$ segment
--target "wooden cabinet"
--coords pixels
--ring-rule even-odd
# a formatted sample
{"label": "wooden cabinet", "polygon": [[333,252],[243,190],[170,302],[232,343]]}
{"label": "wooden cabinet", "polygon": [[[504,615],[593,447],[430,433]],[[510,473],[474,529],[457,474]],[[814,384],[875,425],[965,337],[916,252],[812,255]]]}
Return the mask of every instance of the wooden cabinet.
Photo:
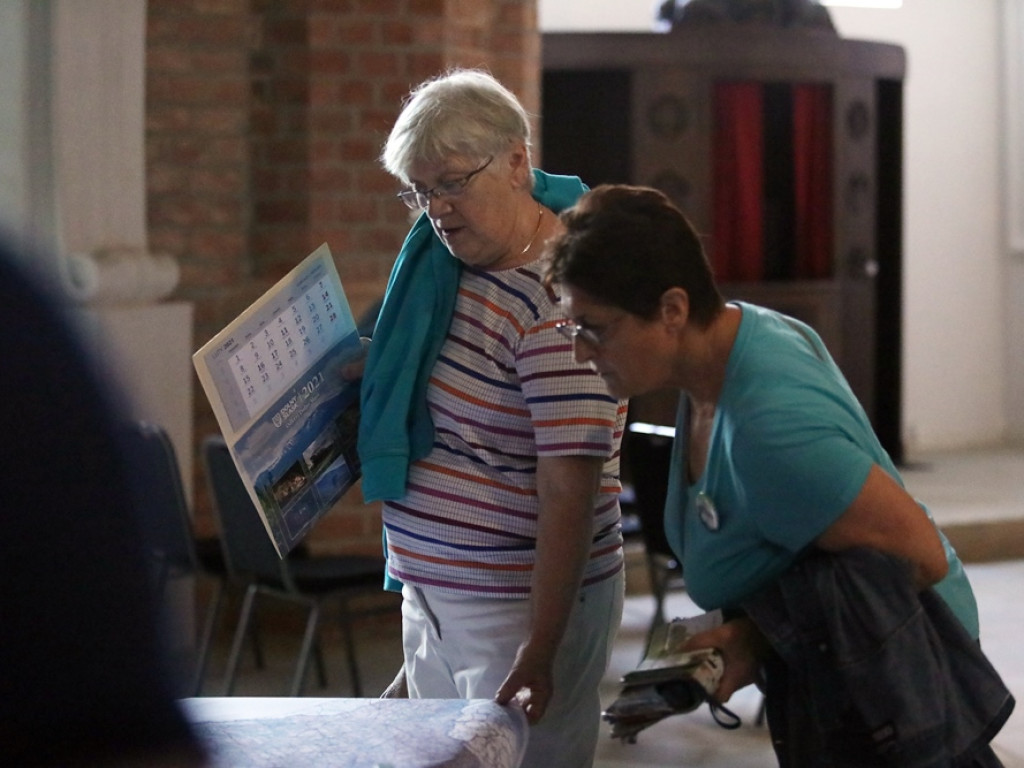
{"label": "wooden cabinet", "polygon": [[[841,39],[828,31],[747,25],[723,25],[663,33],[553,33],[544,35],[540,166],[551,172],[577,174],[592,186],[606,181],[651,185],[668,193],[701,232],[726,295],[776,308],[811,324],[822,335],[868,413],[885,448],[898,463],[903,457],[900,435],[902,95],[906,56],[897,45]],[[807,86],[820,100],[818,149],[825,162],[811,187],[801,186],[808,150],[790,131],[799,94]],[[731,234],[758,218],[753,247],[744,258],[754,259],[753,270],[735,272],[727,265],[737,256]],[[755,106],[729,110],[729,89],[750,90]],[[756,142],[751,174],[735,171],[734,152],[742,154]],[[793,258],[809,248],[817,267],[800,266]],[[807,219],[817,226],[810,246],[800,240]]]}

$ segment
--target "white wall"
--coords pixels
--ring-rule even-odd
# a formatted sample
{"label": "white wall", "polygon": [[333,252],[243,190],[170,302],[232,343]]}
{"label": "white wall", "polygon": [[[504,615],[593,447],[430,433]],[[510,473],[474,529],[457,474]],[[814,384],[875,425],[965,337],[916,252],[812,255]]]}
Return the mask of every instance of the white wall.
{"label": "white wall", "polygon": [[22,193],[27,187],[24,161],[26,138],[22,119],[23,110],[19,106],[25,102],[26,54],[27,24],[25,10],[21,1],[0,2],[0,71],[6,74],[0,78],[0,103],[19,105],[18,109],[0,109],[0,225],[10,230],[27,218],[27,201]]}
{"label": "white wall", "polygon": [[907,49],[908,69],[905,94],[904,435],[909,449],[995,442],[1005,435],[1007,424],[1005,405],[1006,371],[1003,334],[1005,258],[1002,237],[1000,95],[998,4],[995,0],[907,0],[900,11],[833,9],[832,16],[842,35],[899,43]]}
{"label": "white wall", "polygon": [[[905,91],[904,264],[904,438],[908,453],[1002,442],[1009,430],[1008,404],[1019,397],[1020,383],[1007,387],[1008,359],[1015,359],[1005,329],[1009,307],[1023,302],[1009,300],[1005,286],[1024,284],[1024,277],[1011,275],[1002,235],[999,29],[1000,0],[905,0],[902,10],[831,8],[832,19],[843,37],[898,43],[907,51],[908,69]],[[540,26],[544,31],[651,30],[656,3],[647,0],[538,0]]]}
{"label": "white wall", "polygon": [[648,31],[652,29],[655,12],[660,3],[656,0],[538,0],[538,23],[541,31]]}

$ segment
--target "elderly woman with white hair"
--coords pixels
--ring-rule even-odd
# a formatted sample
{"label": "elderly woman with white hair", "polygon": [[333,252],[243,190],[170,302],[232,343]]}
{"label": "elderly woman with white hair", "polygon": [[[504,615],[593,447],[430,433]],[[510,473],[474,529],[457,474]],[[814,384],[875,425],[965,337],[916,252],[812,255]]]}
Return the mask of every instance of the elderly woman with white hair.
{"label": "elderly woman with white hair", "polygon": [[571,206],[586,189],[577,177],[552,176],[531,168],[529,119],[516,97],[486,72],[459,69],[423,83],[410,94],[383,150],[382,163],[405,187],[397,196],[419,215],[398,256],[369,351],[363,383],[359,444],[365,500],[381,500],[390,587],[402,589],[404,661],[401,677],[409,696],[427,698],[495,698],[502,703],[518,701],[532,724],[525,765],[591,766],[600,722],[599,687],[623,609],[623,559],[619,503],[619,451],[626,410],[590,367],[574,362],[569,342],[555,328],[563,318],[557,295],[544,285],[545,242],[561,228],[556,212]]}

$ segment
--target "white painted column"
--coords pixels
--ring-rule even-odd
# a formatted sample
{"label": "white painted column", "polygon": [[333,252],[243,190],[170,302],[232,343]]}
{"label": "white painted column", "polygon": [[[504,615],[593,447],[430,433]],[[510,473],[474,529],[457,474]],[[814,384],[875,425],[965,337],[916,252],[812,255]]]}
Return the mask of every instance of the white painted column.
{"label": "white painted column", "polygon": [[86,335],[95,341],[100,356],[125,389],[133,416],[161,423],[169,432],[176,447],[190,498],[192,474],[192,305],[164,301],[176,288],[179,276],[177,263],[169,256],[149,252],[146,225],[145,140],[145,57],[146,3],[139,0],[48,0],[50,44],[47,51],[30,51],[31,62],[49,61],[54,244],[59,256],[56,267],[69,298],[80,305]]}

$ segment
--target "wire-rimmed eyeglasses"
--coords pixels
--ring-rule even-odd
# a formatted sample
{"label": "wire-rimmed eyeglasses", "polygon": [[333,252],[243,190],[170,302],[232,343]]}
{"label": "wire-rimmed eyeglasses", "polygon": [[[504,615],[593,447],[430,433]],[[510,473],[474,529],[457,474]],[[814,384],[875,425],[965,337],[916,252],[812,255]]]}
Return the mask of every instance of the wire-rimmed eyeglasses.
{"label": "wire-rimmed eyeglasses", "polygon": [[493,160],[493,155],[483,165],[464,175],[441,183],[430,189],[425,190],[409,189],[401,191],[396,195],[411,210],[423,209],[428,207],[432,198],[456,197],[462,193],[469,182],[478,174],[488,167]]}
{"label": "wire-rimmed eyeglasses", "polygon": [[592,329],[578,324],[569,318],[556,323],[555,328],[560,334],[571,342],[575,342],[577,337],[590,345],[596,347],[601,345],[601,337],[599,333]]}

